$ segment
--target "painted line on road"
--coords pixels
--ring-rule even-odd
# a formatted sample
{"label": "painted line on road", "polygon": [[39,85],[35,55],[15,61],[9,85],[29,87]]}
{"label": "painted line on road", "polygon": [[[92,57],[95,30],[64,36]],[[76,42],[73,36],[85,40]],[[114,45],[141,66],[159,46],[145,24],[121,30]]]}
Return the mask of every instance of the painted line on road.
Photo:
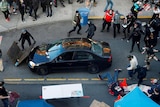
{"label": "painted line on road", "polygon": [[37,79],[32,78],[28,78],[26,79],[22,79],[25,81],[44,81],[46,79],[42,78],[35,78]]}
{"label": "painted line on road", "polygon": [[50,81],[64,81],[68,79],[64,78],[48,78],[45,80]]}
{"label": "painted line on road", "polygon": [[4,81],[17,82],[22,81],[22,79],[20,78],[13,79],[9,78],[8,79],[4,79]]}
{"label": "painted line on road", "polygon": [[[8,78],[3,80],[6,82],[38,82],[49,81],[47,82],[52,81],[102,81],[98,78],[46,78],[48,79],[42,78],[23,78],[25,79],[17,78],[12,79],[14,78]],[[145,78],[142,80],[151,80],[156,78]],[[124,80],[124,78],[118,78],[118,80]],[[129,80],[127,77],[126,80]],[[105,79],[103,80],[107,80],[109,79]]]}
{"label": "painted line on road", "polygon": [[[88,19],[93,20],[99,19],[103,19],[103,16],[89,16]],[[145,19],[152,18],[152,16],[138,16],[138,19]]]}

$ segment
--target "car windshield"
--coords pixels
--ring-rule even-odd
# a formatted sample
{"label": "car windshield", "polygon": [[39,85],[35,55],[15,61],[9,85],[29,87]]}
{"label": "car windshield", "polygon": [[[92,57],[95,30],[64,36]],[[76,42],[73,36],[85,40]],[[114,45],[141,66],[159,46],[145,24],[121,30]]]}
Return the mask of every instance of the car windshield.
{"label": "car windshield", "polygon": [[92,40],[91,45],[92,43],[91,50],[98,55],[102,56],[102,46],[99,42],[95,42],[93,41]]}

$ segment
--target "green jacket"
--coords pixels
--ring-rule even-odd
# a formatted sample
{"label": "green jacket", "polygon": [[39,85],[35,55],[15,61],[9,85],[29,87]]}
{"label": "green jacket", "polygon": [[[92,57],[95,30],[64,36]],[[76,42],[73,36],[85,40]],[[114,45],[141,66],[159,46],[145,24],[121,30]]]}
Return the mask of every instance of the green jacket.
{"label": "green jacket", "polygon": [[1,1],[0,3],[0,7],[1,11],[7,11],[8,10],[8,6],[9,6],[7,1]]}

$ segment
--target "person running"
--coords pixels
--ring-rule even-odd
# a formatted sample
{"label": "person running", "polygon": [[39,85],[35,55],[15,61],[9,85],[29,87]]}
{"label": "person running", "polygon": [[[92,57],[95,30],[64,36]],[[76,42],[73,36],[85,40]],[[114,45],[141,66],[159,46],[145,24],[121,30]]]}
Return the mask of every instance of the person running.
{"label": "person running", "polygon": [[68,37],[69,37],[71,33],[75,31],[78,26],[79,28],[77,32],[77,34],[80,34],[81,35],[80,31],[81,29],[81,23],[80,25],[81,16],[79,12],[80,11],[76,11],[73,22],[74,26],[73,29],[68,32]]}

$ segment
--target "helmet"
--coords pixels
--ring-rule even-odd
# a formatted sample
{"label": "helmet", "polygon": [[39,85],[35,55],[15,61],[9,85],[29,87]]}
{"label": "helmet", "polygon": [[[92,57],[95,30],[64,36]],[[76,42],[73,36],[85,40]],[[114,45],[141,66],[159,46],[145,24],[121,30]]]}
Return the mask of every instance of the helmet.
{"label": "helmet", "polygon": [[24,29],[21,30],[22,33],[26,33],[26,30]]}

